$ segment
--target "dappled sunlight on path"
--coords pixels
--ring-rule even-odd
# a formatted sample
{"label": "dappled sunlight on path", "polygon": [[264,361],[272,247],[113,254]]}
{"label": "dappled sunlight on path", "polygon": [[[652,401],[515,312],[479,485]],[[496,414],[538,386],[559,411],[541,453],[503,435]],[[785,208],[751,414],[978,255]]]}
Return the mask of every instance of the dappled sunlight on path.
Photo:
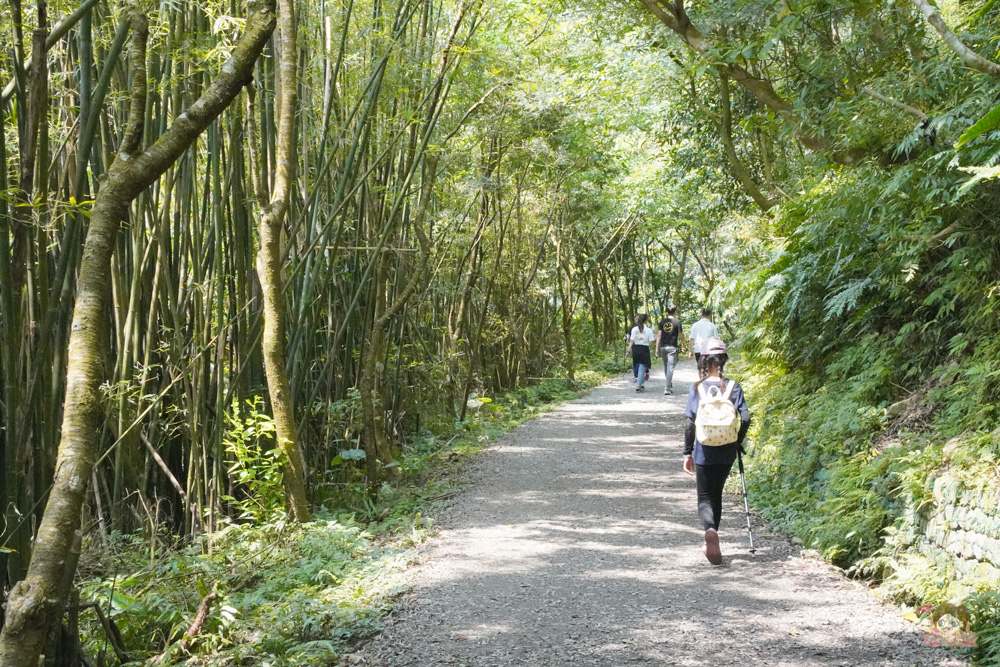
{"label": "dappled sunlight on path", "polygon": [[689,384],[695,380],[694,364],[685,360],[675,376],[675,396],[663,396],[662,368],[639,394],[627,378],[610,383],[510,433],[472,466],[471,482],[441,519],[442,533],[427,547],[425,563],[416,574],[416,588],[380,635],[356,657],[361,664],[395,666],[466,665],[472,666],[619,665],[961,665],[951,654],[922,646],[920,636],[892,611],[877,604],[862,586],[848,581],[824,563],[801,558],[795,549],[755,516],[756,556],[749,555],[741,503],[729,497],[722,525],[723,566],[711,567],[701,553],[702,534],[696,514],[694,480],[682,473],[683,409]]}

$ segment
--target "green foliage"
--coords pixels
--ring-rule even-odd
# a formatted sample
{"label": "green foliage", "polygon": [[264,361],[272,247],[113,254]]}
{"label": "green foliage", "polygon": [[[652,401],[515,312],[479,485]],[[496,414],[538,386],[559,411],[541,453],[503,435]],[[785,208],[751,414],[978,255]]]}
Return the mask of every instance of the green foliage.
{"label": "green foliage", "polygon": [[[297,525],[279,516],[259,525],[232,525],[148,567],[138,569],[123,577],[89,580],[80,587],[85,598],[108,603],[128,648],[145,650],[148,658],[173,644],[164,664],[178,664],[195,653],[204,664],[227,664],[249,660],[277,665],[333,664],[349,645],[377,629],[380,615],[405,586],[404,570],[416,556],[404,540],[386,546],[348,517]],[[176,645],[193,618],[201,599],[214,587],[221,594],[203,631],[186,652]],[[410,517],[409,537],[419,539],[425,530],[418,517]],[[103,641],[96,628],[89,643],[94,655]]]}
{"label": "green foliage", "polygon": [[224,498],[235,506],[241,518],[259,520],[284,507],[285,496],[282,484],[283,455],[275,440],[275,427],[272,418],[263,411],[263,399],[257,395],[242,406],[235,398],[230,411],[225,415],[227,427],[223,437],[224,450],[232,457],[228,471],[230,478],[236,485],[237,496],[228,496]]}
{"label": "green foliage", "polygon": [[1000,665],[1000,592],[994,590],[982,591],[971,600],[969,605],[972,616],[971,630],[977,635],[977,646],[973,653],[979,664],[986,665]]}
{"label": "green foliage", "polygon": [[[767,375],[765,368],[758,366],[752,369],[761,375],[747,383],[759,424],[755,427],[753,473],[756,488],[755,499],[777,523],[803,537],[811,547],[821,550],[827,558],[845,566],[880,546],[879,536],[891,519],[892,492],[896,485],[890,465],[895,453],[875,451],[869,446],[871,430],[879,428],[884,418],[883,410],[870,408],[864,391],[863,378],[858,378],[859,394],[845,396],[842,392],[851,390],[852,380],[833,381],[825,387],[814,387],[804,371],[780,376]],[[879,371],[875,366],[870,377],[878,379]]]}

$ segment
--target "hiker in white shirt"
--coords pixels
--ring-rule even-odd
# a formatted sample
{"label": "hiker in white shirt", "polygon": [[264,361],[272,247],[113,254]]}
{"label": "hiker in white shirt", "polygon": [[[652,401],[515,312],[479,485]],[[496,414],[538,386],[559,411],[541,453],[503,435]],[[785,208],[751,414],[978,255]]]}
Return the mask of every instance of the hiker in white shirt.
{"label": "hiker in white shirt", "polygon": [[646,375],[651,366],[650,351],[650,345],[656,340],[656,334],[648,323],[648,317],[644,312],[636,316],[636,325],[631,331],[626,356],[631,352],[633,359],[633,364],[636,369],[636,392],[644,392],[644,383]]}
{"label": "hiker in white shirt", "polygon": [[691,342],[689,356],[694,356],[696,361],[700,361],[703,344],[711,338],[718,338],[718,331],[716,326],[711,320],[712,310],[706,307],[701,310],[701,319],[692,326],[690,331],[689,338]]}

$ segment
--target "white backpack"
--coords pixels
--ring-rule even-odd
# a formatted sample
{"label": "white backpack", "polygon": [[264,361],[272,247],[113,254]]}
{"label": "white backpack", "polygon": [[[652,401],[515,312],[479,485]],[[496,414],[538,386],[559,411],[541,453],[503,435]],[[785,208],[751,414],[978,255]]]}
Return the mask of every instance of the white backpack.
{"label": "white backpack", "polygon": [[737,442],[740,426],[740,417],[730,398],[735,382],[730,380],[724,391],[717,387],[706,388],[702,382],[698,382],[698,391],[700,399],[695,419],[696,431],[696,439],[704,446],[721,446]]}

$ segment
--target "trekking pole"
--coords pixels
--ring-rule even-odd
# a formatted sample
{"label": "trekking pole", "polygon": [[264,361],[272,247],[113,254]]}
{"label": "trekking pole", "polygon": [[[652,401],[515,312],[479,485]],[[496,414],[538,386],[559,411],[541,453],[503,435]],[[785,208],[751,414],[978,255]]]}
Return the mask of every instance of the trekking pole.
{"label": "trekking pole", "polygon": [[746,515],[748,534],[750,546],[749,552],[754,555],[756,550],[754,547],[752,535],[750,515],[746,488],[743,462],[741,449],[738,449],[738,465],[741,481],[744,503]]}

